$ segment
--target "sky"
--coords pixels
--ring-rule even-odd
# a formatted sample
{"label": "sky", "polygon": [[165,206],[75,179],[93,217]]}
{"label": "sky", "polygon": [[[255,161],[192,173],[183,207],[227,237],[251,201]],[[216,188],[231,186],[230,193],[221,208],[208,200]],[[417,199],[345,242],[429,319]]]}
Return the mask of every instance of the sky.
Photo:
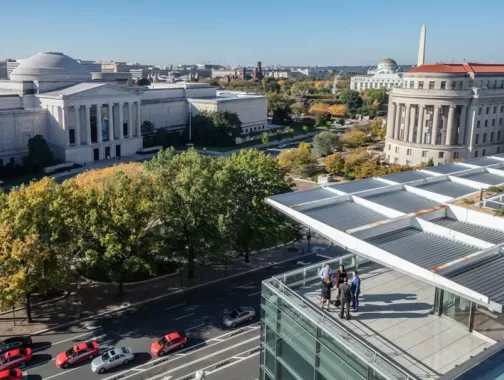
{"label": "sky", "polygon": [[159,65],[170,64],[209,63],[228,65],[252,65],[261,60],[264,65],[354,65],[373,66],[384,58],[392,58],[400,64],[416,64],[421,25],[425,24],[427,28],[426,62],[499,62],[504,63],[504,0],[486,0],[481,3],[458,0],[425,0],[412,2],[391,0],[336,1],[332,0],[257,0],[248,2],[237,0],[153,0],[145,1],[87,0],[83,1],[61,0],[20,0],[3,2],[1,7],[2,21],[0,25],[0,58],[25,58],[42,51],[62,52],[74,58],[136,62]]}

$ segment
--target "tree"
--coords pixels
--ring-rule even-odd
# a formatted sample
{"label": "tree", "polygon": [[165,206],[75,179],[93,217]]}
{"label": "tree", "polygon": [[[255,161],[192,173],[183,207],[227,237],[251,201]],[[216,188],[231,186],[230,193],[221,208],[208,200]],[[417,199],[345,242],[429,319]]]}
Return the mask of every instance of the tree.
{"label": "tree", "polygon": [[385,87],[382,87],[378,89],[368,89],[364,90],[362,94],[364,99],[364,100],[368,100],[372,103],[376,102],[380,104],[380,105],[387,104],[388,102],[388,96],[387,91]]}
{"label": "tree", "polygon": [[324,126],[328,125],[331,121],[331,115],[328,113],[324,113],[326,114],[316,114],[315,117],[316,124],[320,126]]}
{"label": "tree", "polygon": [[291,111],[289,107],[286,103],[278,103],[276,107],[273,111],[272,123],[274,124],[281,125],[288,125],[292,124]]}
{"label": "tree", "polygon": [[154,176],[154,182],[157,190],[155,196],[154,202],[159,220],[162,226],[162,242],[166,250],[175,256],[179,263],[187,266],[189,279],[195,276],[195,267],[197,260],[204,260],[209,257],[214,257],[227,252],[227,246],[228,242],[222,239],[222,206],[228,193],[221,191],[216,180],[218,171],[222,163],[210,157],[198,154],[197,150],[191,149],[179,155],[172,147],[162,151],[153,159],[145,164],[146,169]]}
{"label": "tree", "polygon": [[376,118],[371,122],[370,132],[372,136],[377,138],[381,140],[385,138],[386,134],[386,128],[383,121],[383,118],[379,117]]}
{"label": "tree", "polygon": [[305,125],[302,127],[302,129],[305,135],[306,134],[309,132],[309,127]]}
{"label": "tree", "polygon": [[336,87],[340,90],[349,89],[350,87],[350,81],[346,79],[339,79],[338,81],[337,79]]}
{"label": "tree", "polygon": [[340,144],[342,145],[346,145],[350,147],[357,147],[363,145],[367,142],[367,136],[365,132],[359,131],[350,131],[343,134],[340,138]]}
{"label": "tree", "polygon": [[313,142],[314,147],[318,154],[325,156],[333,152],[338,148],[339,144],[339,136],[333,132],[325,131],[315,135]]}
{"label": "tree", "polygon": [[273,113],[276,108],[277,108],[279,104],[290,104],[289,100],[285,96],[285,95],[277,93],[267,93],[268,103],[268,112]]}
{"label": "tree", "polygon": [[[2,227],[4,236],[0,238],[5,244],[2,254],[8,261],[0,263],[0,274],[13,280],[12,288],[13,298],[9,301],[25,302],[28,321],[32,323],[31,306],[31,297],[34,292],[45,293],[53,289],[59,289],[67,285],[70,280],[71,269],[76,260],[74,244],[73,225],[79,209],[75,207],[71,195],[65,188],[60,186],[51,178],[45,177],[39,181],[33,182],[28,186],[23,186],[18,190],[14,190],[0,197],[0,223]],[[14,249],[10,254],[8,249]]]}
{"label": "tree", "polygon": [[275,135],[276,133],[276,138],[279,142],[282,138],[282,131],[280,130],[276,130]]}
{"label": "tree", "polygon": [[327,110],[332,116],[337,117],[345,117],[348,111],[347,106],[343,104],[336,104],[336,105],[329,106]]}
{"label": "tree", "polygon": [[338,175],[344,168],[345,161],[342,158],[340,153],[333,153],[335,154],[328,155],[325,159],[325,167],[327,172],[333,175]]}
{"label": "tree", "polygon": [[425,166],[428,167],[433,167],[434,165],[433,157],[432,159],[431,157],[428,161],[427,165]]}
{"label": "tree", "polygon": [[26,158],[26,164],[32,166],[37,169],[40,169],[44,167],[52,164],[55,162],[55,158],[46,141],[42,135],[36,135],[28,140],[28,154]]}
{"label": "tree", "polygon": [[358,92],[353,90],[347,90],[349,89],[341,91],[339,100],[348,107],[348,111],[351,113],[355,113],[355,112],[362,104],[362,100],[360,97]]}
{"label": "tree", "polygon": [[138,80],[136,84],[139,86],[147,86],[151,84],[151,83],[148,79],[144,78],[142,78]]}
{"label": "tree", "polygon": [[298,148],[289,150],[285,150],[278,156],[278,160],[280,167],[291,173],[295,175],[305,175],[313,172],[316,166],[316,161],[312,154],[309,144],[301,143]]}
{"label": "tree", "polygon": [[226,110],[218,110],[220,111],[208,112],[200,112],[192,117],[192,121],[193,141],[197,144],[204,145],[227,146],[235,144],[235,138],[241,135],[241,121],[235,112],[233,113]]}
{"label": "tree", "polygon": [[359,147],[349,154],[345,156],[345,163],[353,167],[358,166],[364,162],[369,160],[371,159],[371,155],[370,154],[365,148]]}
{"label": "tree", "polygon": [[278,93],[280,90],[280,86],[274,78],[268,77],[266,77],[262,79],[262,83],[264,91],[267,93]]}
{"label": "tree", "polygon": [[86,264],[92,267],[98,267],[106,271],[112,281],[118,284],[118,292],[121,300],[123,296],[123,285],[127,275],[141,271],[152,272],[152,266],[160,253],[159,238],[159,220],[154,200],[155,190],[153,178],[143,170],[141,165],[124,164],[102,170],[92,170],[79,175],[65,185],[73,191],[74,202],[81,205],[76,233],[80,254],[86,259]]}
{"label": "tree", "polygon": [[269,134],[266,132],[264,132],[261,139],[263,144],[268,144],[269,142]]}
{"label": "tree", "polygon": [[316,103],[312,105],[309,110],[308,113],[312,115],[317,115],[322,114],[324,115],[329,113],[329,105],[324,103]]}
{"label": "tree", "polygon": [[142,136],[149,136],[153,134],[155,130],[155,127],[153,123],[149,121],[144,121],[141,126],[141,132]]}
{"label": "tree", "polygon": [[274,194],[279,194],[292,191],[292,183],[286,180],[285,173],[279,166],[276,159],[256,150],[244,150],[239,153],[234,154],[226,159],[219,173],[219,185],[221,193],[226,194],[224,206],[225,212],[223,216],[225,240],[230,242],[232,250],[244,255],[245,262],[249,263],[249,254],[253,251],[278,242],[281,236],[281,241],[291,240],[298,230],[297,226],[287,220],[265,202],[265,198]]}
{"label": "tree", "polygon": [[297,102],[290,105],[291,112],[297,117],[299,117],[306,112],[306,108],[303,102]]}

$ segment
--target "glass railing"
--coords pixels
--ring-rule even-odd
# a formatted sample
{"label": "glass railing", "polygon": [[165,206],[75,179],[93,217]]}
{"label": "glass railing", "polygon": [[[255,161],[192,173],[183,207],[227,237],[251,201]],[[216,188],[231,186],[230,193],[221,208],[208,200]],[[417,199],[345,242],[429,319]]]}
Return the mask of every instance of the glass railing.
{"label": "glass railing", "polygon": [[344,265],[346,270],[356,269],[360,265],[369,261],[352,254],[305,267],[300,269],[294,270],[265,281],[265,285],[272,291],[278,294],[279,297],[286,300],[293,306],[297,306],[302,313],[312,320],[329,335],[344,346],[356,356],[385,378],[387,379],[408,380],[418,379],[416,377],[405,370],[356,334],[352,332],[329,314],[317,307],[309,300],[296,293],[294,289],[312,285],[320,282],[319,274],[325,264],[328,263],[333,267],[337,267],[340,263]]}

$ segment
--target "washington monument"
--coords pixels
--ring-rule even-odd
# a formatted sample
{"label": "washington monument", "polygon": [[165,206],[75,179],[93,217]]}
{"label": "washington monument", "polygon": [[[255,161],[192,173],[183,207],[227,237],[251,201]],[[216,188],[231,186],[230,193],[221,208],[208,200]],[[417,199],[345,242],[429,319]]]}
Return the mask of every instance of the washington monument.
{"label": "washington monument", "polygon": [[424,64],[425,58],[425,53],[426,33],[426,28],[424,24],[421,29],[421,33],[420,40],[418,55],[417,66],[420,66]]}

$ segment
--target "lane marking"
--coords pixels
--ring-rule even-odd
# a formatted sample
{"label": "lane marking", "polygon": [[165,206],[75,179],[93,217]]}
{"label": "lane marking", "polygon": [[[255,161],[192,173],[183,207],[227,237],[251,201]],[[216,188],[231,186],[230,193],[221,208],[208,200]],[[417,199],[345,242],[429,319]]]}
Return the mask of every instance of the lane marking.
{"label": "lane marking", "polygon": [[[250,339],[249,339],[237,344],[223,349],[188,363],[182,365],[160,374],[146,379],[144,380],[152,380],[160,378],[165,376],[171,373],[188,367],[197,363],[218,355],[222,353],[243,345],[255,340],[259,337],[255,337]],[[159,363],[155,366],[151,366],[151,369],[156,367],[160,365],[164,365],[166,363]],[[127,376],[120,378],[123,380],[136,375]],[[244,352],[248,352],[255,348],[252,348]],[[114,378],[112,377],[107,379]]]}
{"label": "lane marking", "polygon": [[44,377],[44,380],[46,380],[61,376],[69,373],[70,372],[83,368],[84,367],[77,367],[75,368],[66,370],[62,372],[48,377]]}
{"label": "lane marking", "polygon": [[179,320],[193,315],[196,313],[191,313],[177,318],[175,318],[175,320]]}
{"label": "lane marking", "polygon": [[187,329],[185,330],[186,332],[189,331],[193,330],[200,327],[205,326],[205,324],[201,324]]}
{"label": "lane marking", "polygon": [[71,340],[78,338],[82,336],[89,335],[93,333],[91,332],[87,332],[76,336],[74,336],[70,338],[56,342],[51,344],[51,346],[54,346],[59,344],[64,343]]}
{"label": "lane marking", "polygon": [[[229,332],[203,342],[190,346],[178,351],[177,355],[181,356],[174,356],[173,359],[163,363],[162,364],[168,363],[174,361],[183,357],[187,357],[187,355],[181,355],[185,352],[201,347],[203,347],[196,352],[200,352],[206,349],[214,346],[220,344],[220,342],[213,344],[205,344],[210,343],[218,339],[224,342],[231,340],[242,335],[242,334],[235,335],[230,337],[226,339],[220,339],[235,333],[234,331]],[[162,358],[154,359],[132,368],[138,369],[141,371],[145,371],[154,367],[150,366],[160,361],[165,360],[165,357],[160,357]],[[117,376],[121,376],[131,371],[131,367],[130,369],[117,373],[113,376],[107,377],[102,380],[110,380],[117,377]],[[143,370],[139,368],[143,366],[150,365],[148,369]],[[254,326],[261,322],[257,322],[246,327]],[[253,331],[247,331],[243,333],[245,334],[249,333]]]}
{"label": "lane marking", "polygon": [[224,340],[220,339],[214,339],[214,341],[220,342],[224,342]]}
{"label": "lane marking", "polygon": [[[256,353],[250,354],[249,356],[236,361],[220,367],[212,371],[209,371],[205,370],[205,374],[208,375],[212,374],[221,370],[232,366],[250,358],[257,356],[260,353],[258,352]],[[182,380],[183,378],[179,379],[176,380]]]}
{"label": "lane marking", "polygon": [[261,291],[257,292],[247,295],[250,297],[261,293]]}
{"label": "lane marking", "polygon": [[166,311],[177,308],[178,307],[180,307],[186,305],[186,303],[182,303],[182,304],[177,305],[170,307],[169,307],[165,309]]}

